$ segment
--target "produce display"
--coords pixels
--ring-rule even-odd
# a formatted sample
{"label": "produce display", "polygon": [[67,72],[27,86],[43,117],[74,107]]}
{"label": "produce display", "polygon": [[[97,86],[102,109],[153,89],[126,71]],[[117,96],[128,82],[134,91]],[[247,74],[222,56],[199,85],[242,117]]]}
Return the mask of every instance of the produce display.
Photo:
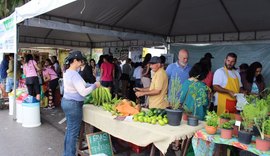
{"label": "produce display", "polygon": [[125,116],[134,115],[139,113],[141,108],[140,109],[140,105],[136,105],[136,103],[130,100],[126,99],[121,100],[121,99],[114,98],[111,102],[103,103],[102,108],[103,106],[103,109],[112,113],[112,115]]}
{"label": "produce display", "polygon": [[163,109],[160,109],[152,108],[147,111],[142,111],[139,113],[133,116],[133,121],[138,122],[142,122],[152,124],[157,124],[157,123],[162,126],[163,126],[168,123],[168,119],[166,113],[167,112]]}
{"label": "produce display", "polygon": [[[105,87],[100,87],[96,89],[89,94],[89,96],[90,96],[88,100],[89,100],[91,96],[92,96],[91,102],[90,100],[89,103],[91,103],[97,106],[101,106],[104,103],[113,101],[112,100],[112,96],[109,89]],[[87,97],[86,98],[87,100]]]}
{"label": "produce display", "polygon": [[101,106],[104,110],[112,113],[112,115],[121,116],[129,116],[133,115],[133,121],[138,122],[142,122],[152,124],[158,124],[162,126],[168,123],[168,120],[165,109],[160,109],[152,108],[148,110],[141,111],[141,106],[130,100],[126,99],[119,99],[116,97],[112,99],[112,96],[109,89],[105,87],[101,87],[96,89],[87,96],[86,97],[84,103],[87,104],[92,104],[96,106]]}

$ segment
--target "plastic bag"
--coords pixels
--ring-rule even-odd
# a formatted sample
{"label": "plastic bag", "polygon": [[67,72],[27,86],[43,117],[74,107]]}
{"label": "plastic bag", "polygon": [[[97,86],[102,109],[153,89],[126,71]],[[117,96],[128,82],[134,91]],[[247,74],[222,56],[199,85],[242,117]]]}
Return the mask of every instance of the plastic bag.
{"label": "plastic bag", "polygon": [[237,100],[236,109],[240,111],[244,109],[242,108],[247,104],[249,103],[247,101],[244,94],[240,93],[237,94],[235,94]]}
{"label": "plastic bag", "polygon": [[36,98],[30,95],[26,97],[23,102],[26,103],[35,103],[39,102]]}

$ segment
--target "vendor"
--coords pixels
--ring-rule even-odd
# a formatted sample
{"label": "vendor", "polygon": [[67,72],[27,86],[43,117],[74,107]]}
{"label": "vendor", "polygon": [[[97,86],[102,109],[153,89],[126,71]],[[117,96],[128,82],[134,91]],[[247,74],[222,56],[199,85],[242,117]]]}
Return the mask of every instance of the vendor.
{"label": "vendor", "polygon": [[239,73],[235,70],[235,66],[237,59],[237,55],[234,53],[228,53],[224,61],[224,67],[217,69],[215,73],[214,74],[213,83],[213,87],[216,92],[215,95],[215,105],[217,105],[217,114],[219,115],[225,112],[234,113],[236,113],[236,101],[235,94],[240,92],[240,87],[241,89],[242,85]]}
{"label": "vendor", "polygon": [[155,56],[156,57],[152,57],[149,63],[150,63],[150,67],[154,73],[154,75],[151,82],[150,87],[146,88],[135,88],[136,92],[137,93],[135,93],[137,97],[145,96],[149,96],[149,108],[159,108],[163,109],[167,107],[168,107],[168,102],[166,99],[168,84],[168,78],[166,73],[164,69],[162,68],[161,67],[161,62],[160,58]]}

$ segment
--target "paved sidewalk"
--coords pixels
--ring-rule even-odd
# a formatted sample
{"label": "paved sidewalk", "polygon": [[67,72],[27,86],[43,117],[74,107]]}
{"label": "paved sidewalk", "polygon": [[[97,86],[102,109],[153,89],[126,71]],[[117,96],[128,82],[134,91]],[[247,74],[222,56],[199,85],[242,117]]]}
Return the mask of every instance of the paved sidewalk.
{"label": "paved sidewalk", "polygon": [[8,115],[8,110],[0,110],[0,149],[0,155],[3,156],[58,156],[62,155],[63,145],[64,133],[55,128],[46,122],[42,122],[41,126],[34,128],[25,128],[21,126],[23,125],[13,120],[13,116]]}

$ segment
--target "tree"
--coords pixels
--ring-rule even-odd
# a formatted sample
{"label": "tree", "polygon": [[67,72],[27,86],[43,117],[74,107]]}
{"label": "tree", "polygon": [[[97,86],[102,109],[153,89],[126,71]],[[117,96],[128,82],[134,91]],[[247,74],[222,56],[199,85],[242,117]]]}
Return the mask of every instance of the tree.
{"label": "tree", "polygon": [[15,8],[24,4],[24,0],[0,0],[0,19],[4,18],[8,16],[12,13],[14,12]]}

